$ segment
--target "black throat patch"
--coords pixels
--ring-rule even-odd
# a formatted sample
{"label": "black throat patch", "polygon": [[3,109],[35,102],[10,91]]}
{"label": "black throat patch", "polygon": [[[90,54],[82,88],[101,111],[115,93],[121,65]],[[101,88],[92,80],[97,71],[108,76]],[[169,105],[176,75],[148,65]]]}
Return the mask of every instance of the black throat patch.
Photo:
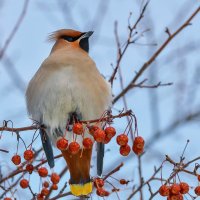
{"label": "black throat patch", "polygon": [[88,37],[81,39],[79,43],[80,47],[87,52],[89,52],[89,44]]}

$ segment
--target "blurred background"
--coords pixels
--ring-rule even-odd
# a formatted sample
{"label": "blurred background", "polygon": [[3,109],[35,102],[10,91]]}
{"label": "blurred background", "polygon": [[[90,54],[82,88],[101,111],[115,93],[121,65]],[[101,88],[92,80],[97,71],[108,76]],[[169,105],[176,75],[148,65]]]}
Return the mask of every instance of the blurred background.
{"label": "blurred background", "polygon": [[[51,0],[47,1],[37,0],[23,0],[19,1],[11,0],[0,0],[0,98],[0,123],[4,120],[12,120],[14,127],[21,127],[31,125],[31,121],[27,116],[25,100],[25,91],[28,83],[43,61],[49,54],[53,43],[47,41],[48,35],[57,29],[68,28],[83,31],[93,30],[94,34],[90,39],[90,55],[95,61],[100,71],[106,79],[110,78],[117,59],[117,46],[114,31],[114,24],[117,20],[119,38],[122,45],[126,42],[129,34],[128,25],[129,18],[130,24],[134,24],[146,2],[141,0],[109,0],[105,1],[99,0],[94,1],[90,0],[81,1],[63,0]],[[169,86],[154,88],[134,88],[125,95],[128,109],[132,109],[137,118],[139,134],[145,138],[146,144],[145,154],[141,158],[142,175],[145,181],[153,174],[155,166],[159,167],[164,159],[166,154],[178,161],[189,138],[190,142],[185,152],[186,162],[200,155],[199,141],[200,135],[200,41],[200,14],[192,20],[192,25],[184,29],[162,52],[140,78],[138,82],[148,78],[146,85],[154,85],[161,81],[163,83],[174,83]],[[166,27],[172,32],[182,25],[185,21],[199,5],[199,0],[181,0],[159,1],[151,0],[146,10],[143,18],[137,26],[137,32],[142,35],[135,43],[130,45],[123,58],[120,65],[124,87],[128,84],[138,70],[153,54],[167,38]],[[114,140],[107,145],[104,163],[104,175],[124,161],[124,167],[112,177],[119,178],[124,178],[132,181],[126,186],[121,186],[112,178],[108,179],[112,184],[121,189],[118,193],[120,199],[125,199],[132,193],[133,187],[137,187],[140,183],[138,175],[138,158],[132,153],[125,158],[120,155],[116,142]],[[0,143],[0,148],[9,150],[9,154],[0,153],[0,168],[3,178],[16,168],[9,160],[16,151],[16,135],[4,131]],[[126,118],[115,120],[113,126],[117,128],[117,133],[122,133],[126,127],[127,123]],[[32,197],[28,190],[23,190],[19,188],[15,193],[16,199],[31,199]],[[31,175],[30,180],[34,192],[38,192],[40,180],[38,175]],[[113,85],[113,96],[119,95],[121,88],[118,73]],[[113,114],[117,113],[125,107],[122,98],[113,105]],[[30,131],[19,134],[26,142],[30,143],[34,132]],[[55,171],[61,172],[66,163],[63,159],[57,159]],[[198,185],[195,178],[180,174],[181,179],[186,180],[193,186]],[[163,176],[167,179],[172,171],[171,165],[166,165],[163,170]],[[161,185],[160,181],[155,180],[151,184],[152,191],[156,191]],[[147,185],[143,189],[143,199],[149,199],[150,194]],[[60,188],[70,178],[67,172],[60,181]],[[39,137],[33,146],[36,150],[42,146]],[[95,163],[95,151],[92,166],[92,175],[96,176]],[[24,147],[20,141],[19,154],[23,155]],[[107,199],[117,199],[116,193],[112,193]],[[134,199],[139,199],[141,194],[137,193]],[[54,148],[55,156],[60,152]],[[90,198],[99,199],[95,194]],[[160,200],[160,195],[153,198]],[[68,199],[76,199],[69,195]],[[15,180],[9,180],[9,185]],[[40,158],[45,157],[42,152]],[[109,183],[106,188],[111,189]],[[70,191],[68,186],[65,191]],[[20,23],[17,24],[21,15]]]}

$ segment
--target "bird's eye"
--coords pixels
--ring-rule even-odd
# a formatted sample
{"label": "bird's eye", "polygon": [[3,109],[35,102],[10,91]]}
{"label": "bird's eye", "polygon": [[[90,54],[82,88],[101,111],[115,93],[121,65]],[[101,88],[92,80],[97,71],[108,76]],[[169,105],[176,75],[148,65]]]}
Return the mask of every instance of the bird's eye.
{"label": "bird's eye", "polygon": [[70,42],[73,42],[74,40],[75,39],[69,36],[64,36],[61,38]]}
{"label": "bird's eye", "polygon": [[71,41],[72,43],[73,39],[72,37],[68,37],[67,39],[70,43]]}

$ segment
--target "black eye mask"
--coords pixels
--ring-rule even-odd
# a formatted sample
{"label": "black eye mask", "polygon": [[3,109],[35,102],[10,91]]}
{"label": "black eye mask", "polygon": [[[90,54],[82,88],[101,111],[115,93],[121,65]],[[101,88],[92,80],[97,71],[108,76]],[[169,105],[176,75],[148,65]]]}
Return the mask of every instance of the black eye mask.
{"label": "black eye mask", "polygon": [[76,41],[79,37],[75,37],[67,36],[62,36],[61,38],[68,41],[68,42],[72,42]]}
{"label": "black eye mask", "polygon": [[[80,40],[79,44],[81,48],[87,52],[89,52],[89,45],[88,38],[84,38]],[[80,36],[76,37],[66,36],[62,36],[61,38],[69,42],[73,42],[80,38],[83,34],[86,34],[84,33],[83,32]]]}

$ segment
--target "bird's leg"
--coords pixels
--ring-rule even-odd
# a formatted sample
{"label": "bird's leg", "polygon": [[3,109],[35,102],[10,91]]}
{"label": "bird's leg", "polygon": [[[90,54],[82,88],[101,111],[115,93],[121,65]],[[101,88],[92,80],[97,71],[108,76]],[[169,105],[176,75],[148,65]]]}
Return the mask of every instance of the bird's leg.
{"label": "bird's leg", "polygon": [[74,111],[76,112],[72,112],[67,115],[69,115],[67,123],[66,128],[69,132],[70,131],[72,130],[71,124],[72,125],[77,122],[81,120],[82,118],[82,114],[80,112]]}

